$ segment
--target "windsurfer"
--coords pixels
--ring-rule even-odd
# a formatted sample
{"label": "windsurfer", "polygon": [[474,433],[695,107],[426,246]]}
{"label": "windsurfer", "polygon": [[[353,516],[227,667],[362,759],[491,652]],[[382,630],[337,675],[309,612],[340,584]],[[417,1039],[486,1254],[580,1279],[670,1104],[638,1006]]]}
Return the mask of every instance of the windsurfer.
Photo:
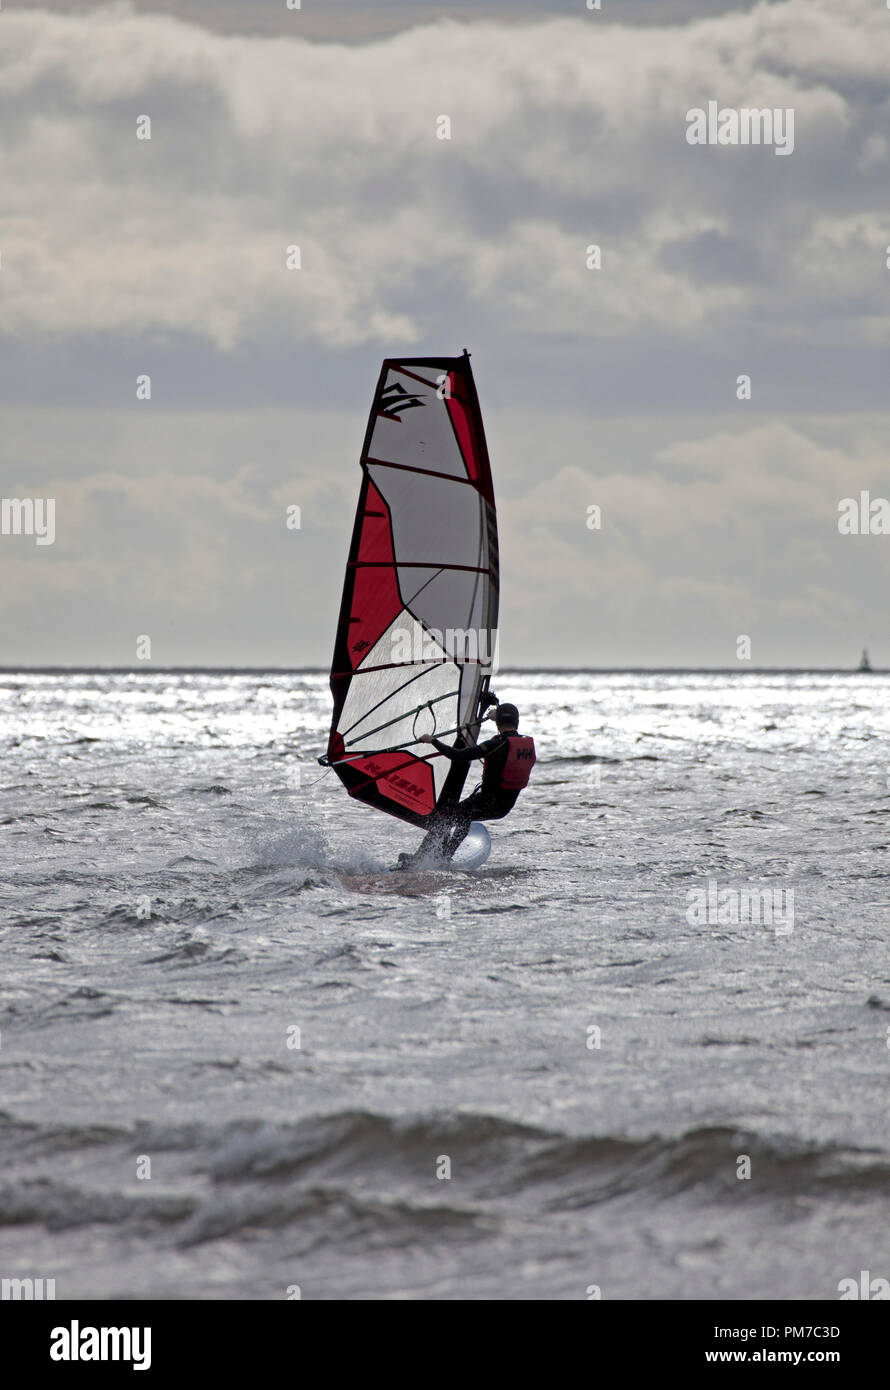
{"label": "windsurfer", "polygon": [[399,855],[399,868],[414,865],[426,857],[450,860],[467,834],[472,821],[502,819],[512,810],[522,789],[527,785],[536,757],[533,739],[518,732],[519,713],[515,705],[500,702],[493,714],[484,716],[495,720],[499,733],[483,742],[460,748],[451,747],[432,735],[421,736],[417,742],[433,745],[438,752],[453,762],[467,762],[484,758],[482,784],[468,797],[455,805],[442,807],[431,813],[429,831],[415,853]]}

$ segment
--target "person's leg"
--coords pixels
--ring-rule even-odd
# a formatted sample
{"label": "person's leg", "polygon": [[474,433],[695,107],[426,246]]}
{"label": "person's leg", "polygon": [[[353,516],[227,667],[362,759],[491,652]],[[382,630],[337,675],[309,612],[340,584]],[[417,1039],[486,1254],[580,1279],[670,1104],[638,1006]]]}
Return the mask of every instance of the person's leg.
{"label": "person's leg", "polygon": [[512,808],[516,800],[516,793],[495,792],[487,794],[478,790],[455,808],[451,832],[444,844],[441,853],[443,858],[450,860],[468,833],[471,822],[475,820],[484,821],[504,818]]}
{"label": "person's leg", "polygon": [[451,828],[453,811],[456,807],[449,810],[435,810],[430,817],[430,827],[417,848],[417,858],[428,853],[438,853],[448,838],[448,832]]}
{"label": "person's leg", "polygon": [[434,812],[430,818],[429,828],[417,851],[411,854],[400,854],[399,862],[402,867],[416,864],[426,857],[449,861],[466,837],[472,820],[500,819],[507,815],[515,803],[517,793],[483,793],[480,789],[461,802]]}
{"label": "person's leg", "polygon": [[440,852],[443,859],[450,860],[467,835],[471,822],[475,819],[484,819],[488,809],[487,800],[479,793],[474,793],[454,808],[449,833],[444,841]]}
{"label": "person's leg", "polygon": [[441,809],[433,812],[429,819],[427,831],[417,850],[410,854],[400,855],[400,861],[408,863],[414,863],[428,856],[437,858],[441,855],[443,844],[447,840],[452,822],[452,818],[458,807],[453,807],[448,809]]}

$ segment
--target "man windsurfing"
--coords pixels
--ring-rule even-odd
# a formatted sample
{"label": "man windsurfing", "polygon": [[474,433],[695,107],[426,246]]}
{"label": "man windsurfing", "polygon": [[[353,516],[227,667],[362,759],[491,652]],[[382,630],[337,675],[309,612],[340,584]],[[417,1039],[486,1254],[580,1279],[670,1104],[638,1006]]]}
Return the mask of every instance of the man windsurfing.
{"label": "man windsurfing", "polygon": [[428,832],[416,852],[399,854],[399,868],[416,864],[425,858],[449,861],[466,836],[472,821],[500,819],[506,816],[516,803],[520,792],[527,785],[536,757],[534,742],[530,736],[519,734],[519,713],[515,704],[498,703],[494,713],[484,716],[495,720],[498,732],[493,738],[462,748],[453,748],[431,735],[422,736],[418,742],[432,745],[452,762],[462,763],[484,758],[482,784],[468,797],[455,805],[442,807],[432,813]]}

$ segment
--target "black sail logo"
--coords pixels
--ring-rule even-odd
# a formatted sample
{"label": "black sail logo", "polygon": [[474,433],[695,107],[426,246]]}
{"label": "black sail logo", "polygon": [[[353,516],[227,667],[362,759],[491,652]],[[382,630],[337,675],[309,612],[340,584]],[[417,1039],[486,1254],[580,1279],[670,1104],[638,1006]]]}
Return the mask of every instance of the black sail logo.
{"label": "black sail logo", "polygon": [[424,403],[417,395],[407,390],[398,382],[393,382],[382,391],[379,398],[381,408],[380,413],[386,418],[400,421],[400,413],[412,408],[422,408]]}

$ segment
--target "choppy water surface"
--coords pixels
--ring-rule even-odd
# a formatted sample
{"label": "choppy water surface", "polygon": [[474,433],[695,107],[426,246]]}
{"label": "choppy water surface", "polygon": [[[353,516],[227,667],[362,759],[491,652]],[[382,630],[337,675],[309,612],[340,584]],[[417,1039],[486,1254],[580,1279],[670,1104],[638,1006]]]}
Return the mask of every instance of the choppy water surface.
{"label": "choppy water surface", "polygon": [[[304,1298],[585,1298],[592,1284],[607,1298],[836,1298],[840,1278],[890,1274],[890,952],[890,812],[887,680],[881,676],[543,673],[498,676],[498,693],[517,702],[540,753],[531,786],[509,820],[491,825],[494,852],[481,872],[386,873],[419,833],[350,802],[336,778],[318,768],[331,708],[323,674],[0,675],[2,882],[0,1102],[0,1274],[55,1278],[57,1297],[283,1298],[297,1284]],[[775,889],[782,910],[773,925],[737,919],[740,890]],[[710,885],[722,913],[702,922],[690,908]]]}

